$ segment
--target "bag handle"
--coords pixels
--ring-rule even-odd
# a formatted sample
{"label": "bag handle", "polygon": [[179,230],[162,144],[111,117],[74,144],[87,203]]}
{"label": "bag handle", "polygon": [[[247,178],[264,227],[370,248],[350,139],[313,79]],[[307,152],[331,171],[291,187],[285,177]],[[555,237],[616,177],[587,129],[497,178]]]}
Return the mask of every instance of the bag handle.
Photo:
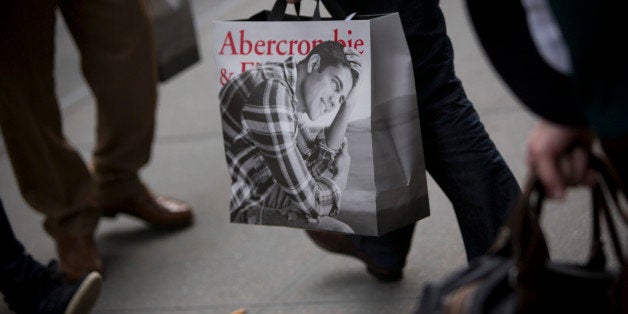
{"label": "bag handle", "polygon": [[528,276],[525,274],[536,273],[536,270],[541,269],[550,258],[549,249],[539,222],[542,211],[542,205],[545,197],[544,190],[539,180],[535,177],[531,177],[528,181],[521,199],[511,217],[508,225],[512,233],[512,237],[510,242],[512,246],[512,255],[514,258],[519,275],[518,281],[522,281],[526,285],[528,280],[535,280],[534,276]]}
{"label": "bag handle", "polygon": [[[268,17],[268,21],[282,21],[284,18],[286,9],[288,4],[286,0],[277,0],[273,6],[270,13]],[[297,14],[299,13],[298,11]]]}
{"label": "bag handle", "polygon": [[[338,3],[334,0],[316,0],[316,5],[313,13],[312,20],[317,21],[321,21],[320,8],[320,1],[322,1],[325,7],[331,15],[333,19],[340,20],[344,19],[346,16],[344,12]],[[286,0],[276,0],[270,13],[268,17],[268,21],[283,21],[285,17],[285,13],[287,9],[288,4]],[[295,10],[297,14],[297,17],[300,17],[300,3],[295,3]]]}
{"label": "bag handle", "polygon": [[[517,284],[525,286],[532,284],[536,279],[537,270],[543,267],[550,257],[548,247],[539,222],[544,198],[543,188],[539,180],[532,175],[528,180],[521,197],[510,217],[506,227],[491,250],[495,254],[514,257],[517,269]],[[591,242],[591,249],[588,266],[596,268],[604,267],[606,263],[601,236],[601,217],[603,217],[608,228],[614,253],[623,267],[628,269],[628,264],[623,252],[611,210],[614,207],[620,214],[624,220],[623,214],[627,212],[626,206],[619,201],[623,186],[606,162],[592,155],[590,155],[590,166],[600,173],[597,184],[592,188],[592,207],[593,234]]]}
{"label": "bag handle", "polygon": [[[546,240],[541,229],[539,220],[544,196],[543,188],[539,180],[532,175],[526,183],[525,188],[516,206],[510,215],[507,225],[502,230],[489,253],[514,259],[515,265],[511,271],[511,284],[517,289],[524,311],[526,304],[534,304],[536,297],[536,289],[541,279],[542,269],[550,258]],[[619,201],[622,194],[625,198],[625,189],[618,177],[608,163],[590,154],[590,167],[599,172],[598,181],[592,189],[592,215],[593,227],[589,260],[585,267],[596,270],[603,269],[607,265],[601,235],[601,221],[603,217],[608,228],[613,251],[621,267],[620,278],[613,288],[618,291],[619,299],[615,300],[616,305],[623,310],[628,309],[628,261],[623,252],[611,210],[615,208],[623,223],[628,226],[625,215],[628,211],[626,204]]]}
{"label": "bag handle", "polygon": [[[603,159],[595,159],[591,161],[594,168],[598,169],[602,169],[601,174],[604,178],[605,189],[607,189],[615,204],[622,204],[620,200],[620,195],[624,195],[624,200],[626,200],[625,196],[626,186],[620,181],[619,177],[607,160]],[[628,224],[628,211],[621,208],[622,206],[617,206],[619,217],[623,220],[624,224]]]}
{"label": "bag handle", "polygon": [[338,3],[334,0],[321,0],[323,3],[325,7],[332,17],[332,18],[340,20],[344,20],[347,16],[344,11]]}
{"label": "bag handle", "polygon": [[[611,209],[614,208],[624,225],[628,225],[628,209],[626,205],[619,200],[622,195],[625,200],[625,187],[614,170],[610,165],[607,160],[590,155],[590,166],[600,174],[597,184],[593,188],[593,207],[597,214],[593,218],[599,220],[603,214],[611,239],[611,241],[617,260],[621,263],[622,267],[628,269],[628,260],[624,254],[615,224],[616,220],[611,213]],[[599,241],[599,245],[602,246],[602,241],[598,223],[597,229],[594,229],[594,238]]]}

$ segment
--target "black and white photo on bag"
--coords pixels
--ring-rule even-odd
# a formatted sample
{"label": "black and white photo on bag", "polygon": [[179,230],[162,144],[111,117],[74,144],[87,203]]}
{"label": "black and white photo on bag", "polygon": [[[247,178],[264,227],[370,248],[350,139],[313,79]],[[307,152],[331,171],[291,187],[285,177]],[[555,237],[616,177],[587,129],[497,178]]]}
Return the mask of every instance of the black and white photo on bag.
{"label": "black and white photo on bag", "polygon": [[[219,94],[226,160],[231,181],[230,210],[232,222],[239,223],[284,226],[305,229],[376,235],[395,226],[383,226],[382,221],[388,220],[413,222],[427,215],[427,196],[425,184],[415,178],[425,180],[422,154],[414,146],[400,147],[399,143],[410,143],[420,137],[415,94],[406,95],[403,84],[392,92],[403,96],[385,100],[385,105],[375,107],[372,85],[372,54],[370,20],[348,21],[304,22],[293,23],[275,22],[215,22],[214,52],[218,67]],[[413,197],[422,201],[414,211],[399,209],[418,205],[407,200]],[[405,139],[391,139],[409,128],[418,134],[401,135]],[[372,110],[386,108],[379,118],[373,117]],[[382,219],[382,215],[399,217]],[[376,151],[384,147],[388,153]],[[392,66],[388,73],[398,71]]]}

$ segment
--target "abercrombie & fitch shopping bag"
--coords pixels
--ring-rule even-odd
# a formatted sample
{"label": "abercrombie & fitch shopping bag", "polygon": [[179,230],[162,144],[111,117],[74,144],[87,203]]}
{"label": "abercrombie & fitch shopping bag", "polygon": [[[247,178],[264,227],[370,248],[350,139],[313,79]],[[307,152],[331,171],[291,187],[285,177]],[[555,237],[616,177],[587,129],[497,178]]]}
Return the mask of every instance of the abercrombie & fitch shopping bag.
{"label": "abercrombie & fitch shopping bag", "polygon": [[[285,226],[313,230],[327,230],[365,235],[381,235],[414,222],[429,215],[426,180],[415,88],[411,60],[398,14],[362,17],[356,17],[352,20],[313,19],[284,15],[285,0],[278,0],[273,12],[263,12],[245,21],[214,22],[213,47],[218,71],[219,93],[227,167],[232,180],[230,207],[232,222],[241,223]],[[282,21],[265,21],[266,17],[276,16],[278,4],[281,8]]]}

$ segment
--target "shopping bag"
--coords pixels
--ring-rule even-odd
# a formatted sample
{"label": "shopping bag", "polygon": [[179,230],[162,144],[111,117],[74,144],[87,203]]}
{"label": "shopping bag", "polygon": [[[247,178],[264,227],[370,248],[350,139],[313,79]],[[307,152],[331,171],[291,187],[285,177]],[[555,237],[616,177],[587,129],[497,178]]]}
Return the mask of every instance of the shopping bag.
{"label": "shopping bag", "polygon": [[147,2],[153,25],[157,60],[158,79],[162,82],[167,80],[194,64],[200,60],[191,6],[189,0],[151,0]]}
{"label": "shopping bag", "polygon": [[[315,12],[314,18],[285,14],[285,0],[278,0],[272,11],[261,12],[246,20],[214,22],[213,38],[227,167],[232,180],[230,206],[231,222],[281,226],[367,235],[381,235],[429,216],[428,197],[416,94],[411,59],[398,14],[356,17],[352,20],[320,19],[320,13]],[[356,71],[356,62],[349,62],[343,47],[350,47],[359,58],[360,71]],[[268,21],[276,18],[278,13],[282,21]],[[323,1],[329,10],[330,1]]]}
{"label": "shopping bag", "polygon": [[[626,229],[628,209],[620,200],[623,193],[608,168],[600,159],[593,158],[592,166],[602,174],[598,183],[591,190],[593,203],[591,207],[592,236],[589,244],[590,250],[589,260],[585,263],[551,261],[548,247],[539,222],[543,197],[543,188],[535,178],[530,178],[519,202],[490,252],[470,262],[469,266],[453,273],[440,281],[429,283],[424,290],[416,314],[456,313],[460,314],[487,313],[628,313],[628,261],[624,255],[618,232]],[[602,221],[604,221],[610,237],[611,250],[617,263],[616,267],[607,263],[608,257],[603,245]],[[619,216],[623,218],[623,224],[617,224]]]}

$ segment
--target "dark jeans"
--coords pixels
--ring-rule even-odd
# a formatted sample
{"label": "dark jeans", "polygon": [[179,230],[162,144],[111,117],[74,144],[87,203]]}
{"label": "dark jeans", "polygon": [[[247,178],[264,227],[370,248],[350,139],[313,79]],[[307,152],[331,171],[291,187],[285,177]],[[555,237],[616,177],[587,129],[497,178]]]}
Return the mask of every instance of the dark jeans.
{"label": "dark jeans", "polygon": [[[452,45],[446,33],[445,21],[437,0],[338,0],[346,13],[370,14],[392,12],[399,12],[411,54],[413,63],[426,165],[426,169],[452,202],[462,235],[468,260],[484,253],[492,243],[509,210],[513,205],[520,192],[517,182],[485,130],[472,104],[467,98],[460,81],[454,74]],[[384,267],[404,267],[415,225],[413,224],[380,237],[354,236],[359,248]]]}
{"label": "dark jeans", "polygon": [[[10,309],[20,313],[38,313],[42,312],[49,313],[58,313],[54,309],[57,303],[69,302],[69,297],[66,299],[58,299],[65,296],[70,292],[74,293],[69,290],[60,290],[55,294],[51,294],[53,287],[60,285],[54,281],[50,273],[48,268],[44,266],[34,259],[25,250],[22,244],[18,241],[13,232],[4,209],[1,199],[0,201],[0,292],[3,296]],[[48,301],[43,299],[48,297]]]}
{"label": "dark jeans", "polygon": [[[23,255],[25,251],[23,246],[16,238],[13,232],[5,212],[1,199],[0,200],[0,248],[2,248],[2,251],[0,255],[0,269],[5,269],[5,265],[6,266],[16,261],[19,257]],[[2,278],[6,278],[3,275]]]}
{"label": "dark jeans", "polygon": [[33,280],[45,267],[33,259],[30,255],[26,254],[25,250],[21,243],[17,240],[13,232],[7,217],[1,199],[0,202],[0,246],[1,250],[0,255],[0,291],[4,296],[7,302],[13,301],[19,303],[28,298],[29,295],[38,295]]}

